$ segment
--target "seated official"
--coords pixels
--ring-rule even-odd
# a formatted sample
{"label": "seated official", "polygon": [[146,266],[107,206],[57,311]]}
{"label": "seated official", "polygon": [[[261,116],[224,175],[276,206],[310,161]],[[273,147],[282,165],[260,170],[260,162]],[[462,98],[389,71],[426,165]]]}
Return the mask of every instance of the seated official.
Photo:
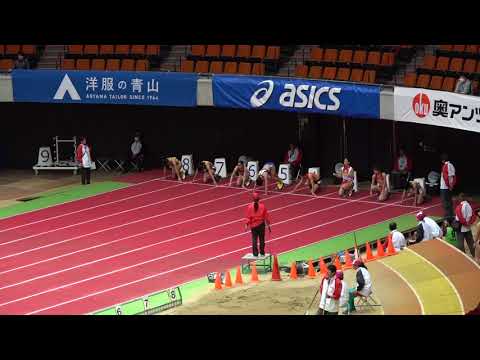
{"label": "seated official", "polygon": [[399,154],[395,161],[392,173],[391,171],[392,188],[395,189],[404,188],[412,171],[412,163],[410,158],[408,157],[403,149],[399,149]]}
{"label": "seated official", "polygon": [[136,133],[134,140],[131,145],[127,161],[125,163],[124,172],[128,172],[130,170],[131,166],[130,162],[134,162],[140,172],[143,171],[144,155],[144,148],[141,139],[140,133]]}
{"label": "seated official", "polygon": [[292,168],[292,173],[295,177],[298,172],[302,159],[302,153],[300,149],[295,144],[291,143],[289,146],[289,150],[286,153],[284,159],[284,163],[286,164],[290,164]]}
{"label": "seated official", "polygon": [[422,241],[426,241],[442,237],[443,235],[442,231],[440,227],[434,220],[429,217],[425,216],[424,212],[420,212],[415,216],[419,222],[417,226],[415,239],[417,243]]}

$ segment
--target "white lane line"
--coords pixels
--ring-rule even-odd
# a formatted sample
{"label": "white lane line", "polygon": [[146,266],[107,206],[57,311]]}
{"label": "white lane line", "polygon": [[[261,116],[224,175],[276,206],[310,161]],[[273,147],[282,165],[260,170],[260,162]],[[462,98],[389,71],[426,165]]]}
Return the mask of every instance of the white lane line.
{"label": "white lane line", "polygon": [[[184,184],[179,184],[164,188],[151,191],[131,196],[121,199],[113,201],[108,202],[74,211],[43,219],[31,222],[1,230],[0,229],[0,233],[6,232],[28,226],[37,224],[71,215],[76,214],[94,209],[121,202],[139,197],[158,192],[178,187]],[[80,201],[84,199],[78,199],[73,201]],[[46,209],[45,207],[41,210]]]}
{"label": "white lane line", "polygon": [[[163,180],[167,181],[165,177],[159,177],[161,178],[156,178],[135,184],[131,184],[127,186],[104,192],[100,193],[80,199],[75,199],[56,204],[51,205],[38,209],[22,212],[21,214],[17,214],[0,218],[0,224],[4,220],[10,219],[16,217],[20,217],[26,214],[30,214],[30,213],[43,211],[43,210],[55,207],[59,207],[66,204],[74,202],[79,201],[90,199],[104,195],[108,193],[112,193],[117,191],[129,189],[133,187],[145,184],[151,182],[156,181]],[[123,182],[120,180],[116,182]]]}
{"label": "white lane line", "polygon": [[[115,243],[161,230],[204,218],[219,214],[223,212],[231,211],[231,210],[242,207],[249,203],[245,203],[240,205],[233,207],[193,218],[183,221],[148,230],[144,232],[113,240],[108,242],[77,250],[69,253],[65,253],[57,256],[45,259],[32,263],[31,263],[4,271],[0,272],[0,275],[2,275],[25,268],[34,266],[39,264],[44,263],[55,260],[72,255],[90,250],[110,245]],[[281,195],[276,195],[268,198],[264,198],[264,200],[268,200],[276,198]],[[298,203],[291,204],[292,206],[298,204],[306,202],[311,200],[308,200]],[[209,230],[217,227],[224,226],[221,224],[212,228],[204,229]],[[168,213],[172,213],[181,210],[175,210]],[[182,235],[185,236],[192,235],[192,233]],[[238,194],[244,194],[243,192]],[[228,196],[234,196],[233,194]],[[168,214],[165,213],[161,215]]]}
{"label": "white lane line", "polygon": [[381,260],[379,260],[381,264],[388,268],[390,270],[394,273],[400,278],[404,281],[414,294],[417,299],[418,304],[420,305],[421,311],[421,315],[425,315],[425,311],[423,303],[419,295],[415,289],[411,284],[403,275],[393,268],[385,263]]}
{"label": "white lane line", "polygon": [[[238,234],[230,236],[224,238],[199,245],[155,258],[125,267],[114,270],[88,278],[66,284],[37,293],[13,300],[0,304],[0,307],[2,307],[15,302],[29,299],[41,295],[71,286],[86,282],[140,266],[160,260],[204,247],[246,234],[247,233],[243,232]],[[307,231],[319,228],[357,216],[372,212],[393,205],[387,204],[386,205],[346,216],[341,218],[317,225],[310,228],[299,230],[264,242],[268,243],[272,242]],[[316,211],[283,221],[272,225],[272,226],[291,221],[305,216],[309,216],[320,211]],[[232,252],[242,251],[251,247],[247,246]],[[230,253],[224,253],[213,258],[222,257]],[[338,207],[346,204],[340,204],[333,207]],[[326,209],[321,210],[325,211]]]}
{"label": "white lane line", "polygon": [[465,315],[465,310],[464,306],[463,301],[455,286],[442,270],[441,270],[434,264],[423,256],[412,250],[408,248],[404,248],[408,251],[420,258],[424,261],[430,265],[440,273],[443,278],[447,281],[455,293],[460,305],[461,309],[461,315]]}
{"label": "white lane line", "polygon": [[[58,274],[104,261],[115,258],[132,253],[147,249],[158,245],[194,235],[236,223],[244,219],[235,220],[197,231],[172,238],[168,239],[164,241],[147,245],[112,255],[103,258],[97,259],[84,263],[76,265],[72,267],[45,274],[16,283],[5,286],[0,288],[0,291],[9,288],[13,287]],[[313,199],[307,199],[309,200],[304,200],[297,203],[293,203],[270,211],[271,213],[304,203],[315,200]],[[245,206],[245,203],[240,206]]]}

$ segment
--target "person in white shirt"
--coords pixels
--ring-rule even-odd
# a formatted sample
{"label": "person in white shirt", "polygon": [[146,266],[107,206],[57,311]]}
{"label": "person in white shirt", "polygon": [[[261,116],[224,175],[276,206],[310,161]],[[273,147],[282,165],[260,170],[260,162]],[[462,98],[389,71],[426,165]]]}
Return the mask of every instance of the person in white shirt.
{"label": "person in white shirt", "polygon": [[458,197],[459,203],[455,210],[455,219],[456,237],[458,245],[457,246],[461,251],[465,252],[465,247],[464,242],[466,241],[470,251],[471,256],[475,258],[475,246],[472,234],[471,227],[476,221],[477,217],[468,201],[465,200],[465,195],[461,192]]}
{"label": "person in white shirt", "polygon": [[431,240],[433,239],[442,237],[443,235],[442,231],[439,225],[432,219],[426,216],[423,212],[418,212],[416,217],[419,222],[416,231],[416,243],[423,241]]}
{"label": "person in white shirt", "polygon": [[336,277],[337,270],[335,265],[330,264],[327,268],[328,272],[326,276],[322,279],[319,292],[320,294],[320,299],[318,315],[337,315],[339,310],[339,302],[342,290],[342,285],[341,280]]}
{"label": "person in white shirt", "polygon": [[349,308],[350,312],[356,311],[354,303],[354,300],[356,296],[367,297],[372,294],[372,281],[371,276],[367,268],[363,262],[359,258],[353,262],[353,268],[356,272],[356,277],[357,287],[349,290]]}
{"label": "person in white shirt", "polygon": [[81,176],[82,185],[90,184],[90,176],[92,163],[91,152],[91,147],[88,145],[85,137],[81,137],[81,142],[78,146],[76,152],[76,159],[80,166]]}
{"label": "person in white shirt", "polygon": [[472,82],[463,75],[459,77],[459,79],[457,81],[454,92],[456,93],[469,95],[470,94],[472,93],[471,83]]}
{"label": "person in white shirt", "polygon": [[440,195],[445,214],[445,218],[451,223],[454,217],[453,208],[452,197],[451,193],[456,183],[456,178],[455,167],[448,160],[448,154],[442,154],[442,169],[440,183]]}
{"label": "person in white shirt", "polygon": [[397,230],[397,225],[395,222],[391,222],[389,226],[391,236],[392,240],[393,246],[397,252],[401,251],[402,249],[406,247],[406,240],[404,236],[401,232]]}

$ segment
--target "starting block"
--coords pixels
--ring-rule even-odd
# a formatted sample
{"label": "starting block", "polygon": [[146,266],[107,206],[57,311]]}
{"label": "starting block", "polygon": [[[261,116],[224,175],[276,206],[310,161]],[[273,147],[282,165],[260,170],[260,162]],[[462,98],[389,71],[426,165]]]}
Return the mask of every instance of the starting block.
{"label": "starting block", "polygon": [[266,254],[263,256],[254,257],[252,253],[249,253],[242,257],[242,263],[241,268],[242,274],[249,273],[251,272],[251,263],[255,263],[258,271],[261,267],[263,273],[267,273],[272,271],[272,254]]}

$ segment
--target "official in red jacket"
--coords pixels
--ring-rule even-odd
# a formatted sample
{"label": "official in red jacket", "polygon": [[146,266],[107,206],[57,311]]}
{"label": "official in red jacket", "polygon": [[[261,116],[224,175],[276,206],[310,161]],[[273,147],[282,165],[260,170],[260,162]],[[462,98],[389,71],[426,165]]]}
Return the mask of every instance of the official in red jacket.
{"label": "official in red jacket", "polygon": [[265,256],[265,226],[268,226],[269,232],[271,232],[270,223],[270,218],[267,210],[264,204],[260,202],[260,197],[258,193],[253,193],[253,203],[248,205],[247,209],[245,225],[245,230],[248,230],[250,228],[252,235],[252,250],[253,256],[257,257],[259,253],[257,248],[258,238],[260,241],[260,256]]}

